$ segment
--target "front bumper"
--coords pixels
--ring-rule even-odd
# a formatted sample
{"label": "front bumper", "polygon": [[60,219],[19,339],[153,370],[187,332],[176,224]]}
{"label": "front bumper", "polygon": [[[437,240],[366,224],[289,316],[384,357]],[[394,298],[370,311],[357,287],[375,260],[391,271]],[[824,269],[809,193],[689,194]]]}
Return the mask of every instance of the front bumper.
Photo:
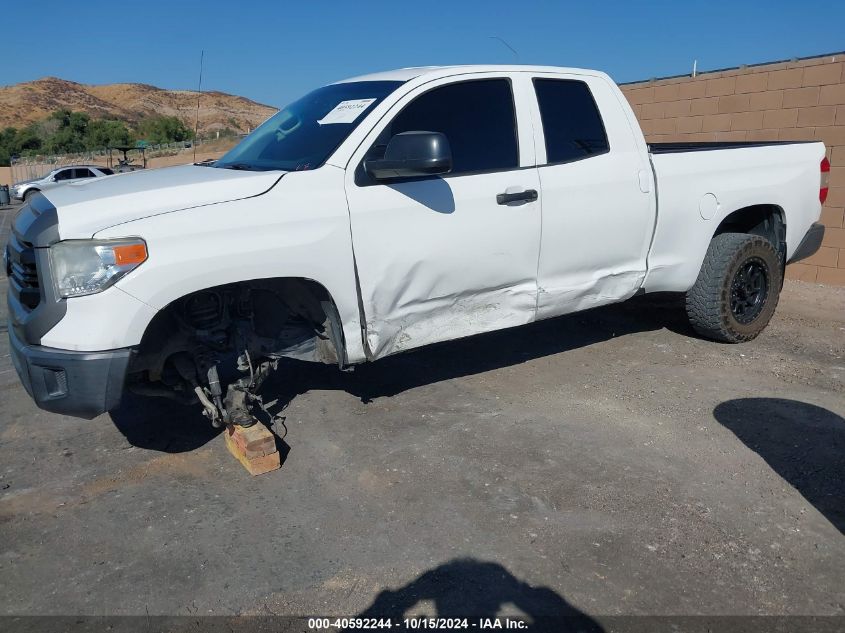
{"label": "front bumper", "polygon": [[9,283],[7,298],[9,325],[10,354],[17,372],[26,390],[40,408],[52,412],[90,419],[117,406],[120,402],[130,359],[133,352],[132,348],[95,352],[80,352],[42,346],[42,339],[67,313],[67,301],[57,296],[52,279],[49,257],[49,246],[59,240],[57,211],[45,196],[36,196],[30,204],[24,206],[15,217],[4,255]]}
{"label": "front bumper", "polygon": [[133,352],[131,348],[94,352],[78,352],[26,344],[18,338],[13,327],[9,327],[10,350],[12,361],[25,388],[38,407],[51,412],[89,419],[118,406],[121,400],[129,362]]}
{"label": "front bumper", "polygon": [[24,185],[10,187],[10,195],[15,199],[23,201],[25,194],[34,186],[27,184],[22,184]]}
{"label": "front bumper", "polygon": [[814,223],[810,227],[790,259],[788,263],[793,263],[808,258],[818,251],[822,243],[825,230],[825,226],[819,223]]}

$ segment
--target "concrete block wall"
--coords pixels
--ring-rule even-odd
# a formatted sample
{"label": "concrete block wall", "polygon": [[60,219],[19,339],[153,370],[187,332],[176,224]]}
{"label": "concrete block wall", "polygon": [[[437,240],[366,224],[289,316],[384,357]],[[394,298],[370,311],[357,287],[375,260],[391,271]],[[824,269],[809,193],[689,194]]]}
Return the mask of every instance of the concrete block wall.
{"label": "concrete block wall", "polygon": [[787,268],[787,278],[836,285],[845,285],[845,127],[845,53],[798,60],[758,65],[698,74],[695,78],[688,76],[645,81],[621,86],[639,120],[648,142],[704,141],[805,140],[818,140],[825,143],[831,164],[830,192],[820,219],[827,227],[821,250],[810,258]]}

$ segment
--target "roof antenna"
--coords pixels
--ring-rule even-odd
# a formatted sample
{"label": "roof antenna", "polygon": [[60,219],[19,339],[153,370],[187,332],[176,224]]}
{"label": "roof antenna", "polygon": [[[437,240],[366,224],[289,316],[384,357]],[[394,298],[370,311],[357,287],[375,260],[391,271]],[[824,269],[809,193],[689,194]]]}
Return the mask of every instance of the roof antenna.
{"label": "roof antenna", "polygon": [[500,41],[505,46],[513,53],[517,60],[519,60],[519,55],[517,51],[507,42],[502,38],[498,36],[490,36],[489,35],[490,39],[494,39]]}
{"label": "roof antenna", "polygon": [[198,124],[200,105],[201,88],[203,67],[204,49],[201,49],[201,55],[199,77],[198,85],[197,104],[195,123],[195,136],[192,143],[193,149],[193,162],[196,162],[196,145],[198,137]]}

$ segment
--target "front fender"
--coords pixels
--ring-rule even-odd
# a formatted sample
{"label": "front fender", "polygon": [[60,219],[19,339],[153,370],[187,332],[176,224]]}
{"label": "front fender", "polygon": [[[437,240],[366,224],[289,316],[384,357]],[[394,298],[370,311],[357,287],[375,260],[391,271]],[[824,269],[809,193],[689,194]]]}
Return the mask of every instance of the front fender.
{"label": "front fender", "polygon": [[[149,257],[140,267],[117,283],[116,287],[156,310],[160,310],[179,298],[206,288],[248,280],[294,277],[312,280],[326,288],[336,305],[344,331],[348,362],[364,360],[348,211],[343,186],[343,170],[329,165],[314,171],[289,174],[274,188],[263,195],[236,201],[203,206],[129,222],[97,233],[95,237],[141,236],[147,242]],[[125,343],[131,346],[140,342],[139,338]]]}

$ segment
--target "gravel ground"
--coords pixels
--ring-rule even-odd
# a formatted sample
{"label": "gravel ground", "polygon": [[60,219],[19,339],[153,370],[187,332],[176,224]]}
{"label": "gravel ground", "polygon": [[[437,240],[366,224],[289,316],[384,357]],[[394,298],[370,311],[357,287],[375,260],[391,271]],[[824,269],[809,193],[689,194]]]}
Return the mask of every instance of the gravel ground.
{"label": "gravel ground", "polygon": [[[228,453],[221,436],[193,409],[154,400],[130,399],[119,410],[89,422],[39,411],[26,396],[12,368],[4,335],[0,351],[0,614],[381,614],[411,611],[431,614],[474,613],[697,614],[845,614],[845,289],[787,282],[774,321],[756,341],[735,347],[699,340],[690,332],[677,298],[658,296],[409,353],[341,374],[332,368],[291,362],[283,366],[264,392],[286,400],[286,461],[280,471],[252,479]],[[8,227],[8,216],[0,210],[0,227]]]}

